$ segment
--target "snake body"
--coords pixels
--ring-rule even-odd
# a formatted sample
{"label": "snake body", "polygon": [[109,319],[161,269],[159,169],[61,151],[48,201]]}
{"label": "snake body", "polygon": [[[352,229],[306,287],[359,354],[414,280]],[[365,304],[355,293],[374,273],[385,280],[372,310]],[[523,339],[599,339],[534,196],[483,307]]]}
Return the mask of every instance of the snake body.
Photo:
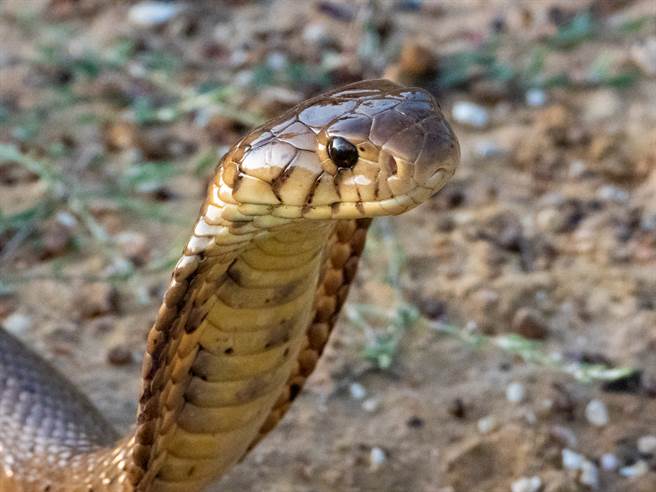
{"label": "snake body", "polygon": [[256,129],[232,147],[220,161],[188,243],[176,267],[147,340],[136,426],[128,436],[119,438],[88,400],[58,373],[9,334],[0,329],[0,492],[202,491],[240,459],[282,418],[318,361],[354,278],[370,221],[375,216],[400,214],[427,199],[442,187],[454,171],[460,154],[457,140],[434,99],[422,89],[406,88],[384,80],[358,82],[309,100]]}

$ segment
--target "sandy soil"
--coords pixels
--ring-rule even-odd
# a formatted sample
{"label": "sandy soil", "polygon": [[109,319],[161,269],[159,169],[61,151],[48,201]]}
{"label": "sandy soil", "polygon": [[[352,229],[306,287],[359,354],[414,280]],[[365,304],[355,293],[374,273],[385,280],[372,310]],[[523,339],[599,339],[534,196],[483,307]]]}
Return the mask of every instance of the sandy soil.
{"label": "sandy soil", "polygon": [[[157,260],[173,258],[186,238],[211,168],[203,165],[248,128],[250,113],[267,116],[330,85],[366,77],[388,76],[434,89],[448,115],[464,101],[476,103],[490,120],[481,128],[454,117],[463,152],[462,164],[450,186],[424,206],[375,230],[351,298],[353,310],[362,303],[375,304],[382,313],[395,302],[394,291],[384,277],[396,247],[406,254],[399,277],[403,297],[429,320],[402,328],[390,368],[380,369],[362,354],[380,327],[364,330],[344,318],[309,384],[282,424],[212,491],[569,492],[580,491],[647,492],[656,486],[656,385],[656,12],[653,1],[442,1],[384,2],[373,16],[363,2],[197,1],[159,27],[139,26],[129,19],[130,5],[89,0],[11,1],[0,6],[0,140],[65,175],[70,190],[83,196],[81,209],[51,182],[0,156],[0,321],[56,365],[91,397],[119,430],[128,430],[135,412],[141,349],[169,273]],[[495,57],[523,65],[537,47],[545,47],[544,77],[565,73],[570,82],[538,90],[527,104],[526,87],[473,67],[461,83],[443,85],[450,55],[479,50],[495,29],[501,32]],[[590,5],[596,28],[569,49],[549,45],[559,28]],[[577,381],[566,369],[596,363],[636,369],[640,374],[611,383]],[[180,97],[210,83],[232,87],[227,103],[198,104],[190,110],[174,106]],[[537,352],[555,364],[530,364],[498,344],[514,332],[538,341]],[[121,206],[109,183],[133,183],[123,193],[158,207],[161,218]],[[143,102],[180,110],[170,121],[139,122]],[[48,211],[25,227],[5,219],[43,201]],[[127,178],[145,162],[166,163],[140,188]],[[490,341],[477,347],[435,329],[440,323],[461,328],[463,333]],[[606,70],[637,75],[627,87],[606,77]],[[131,55],[120,59],[119,43],[131,46]],[[127,271],[124,280],[106,278]],[[98,225],[95,240],[87,231]]]}

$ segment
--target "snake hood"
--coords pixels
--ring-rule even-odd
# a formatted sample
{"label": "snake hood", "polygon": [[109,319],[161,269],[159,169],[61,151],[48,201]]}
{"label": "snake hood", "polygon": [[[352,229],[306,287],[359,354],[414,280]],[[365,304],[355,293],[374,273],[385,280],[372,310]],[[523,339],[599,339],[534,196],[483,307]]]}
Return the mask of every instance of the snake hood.
{"label": "snake hood", "polygon": [[216,178],[217,201],[249,205],[265,214],[288,218],[342,219],[399,214],[417,205],[439,190],[454,173],[460,154],[458,141],[433,97],[423,89],[403,87],[386,80],[373,80],[352,84],[322,95],[291,109],[264,127],[256,128],[235,145],[225,156]]}

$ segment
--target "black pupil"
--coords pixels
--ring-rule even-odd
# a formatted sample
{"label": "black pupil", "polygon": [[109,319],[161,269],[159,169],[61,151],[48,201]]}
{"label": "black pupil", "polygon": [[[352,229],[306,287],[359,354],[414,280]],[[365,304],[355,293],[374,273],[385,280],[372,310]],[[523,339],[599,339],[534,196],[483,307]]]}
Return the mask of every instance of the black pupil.
{"label": "black pupil", "polygon": [[339,168],[352,168],[357,163],[359,156],[357,148],[352,144],[343,138],[339,137],[333,137],[328,144],[328,154],[335,165]]}

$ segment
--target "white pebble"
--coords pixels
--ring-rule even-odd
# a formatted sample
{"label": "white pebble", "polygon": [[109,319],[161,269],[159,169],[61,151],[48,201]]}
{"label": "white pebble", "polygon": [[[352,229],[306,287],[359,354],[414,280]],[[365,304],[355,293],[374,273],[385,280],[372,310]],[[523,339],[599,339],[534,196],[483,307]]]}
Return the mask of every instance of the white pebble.
{"label": "white pebble", "polygon": [[322,46],[329,46],[333,41],[333,39],[327,30],[324,24],[316,22],[318,23],[311,23],[307,24],[303,30],[302,35],[304,41],[310,44]]}
{"label": "white pebble", "polygon": [[562,459],[562,464],[565,469],[572,470],[580,470],[583,464],[586,460],[584,456],[571,450],[567,448],[564,448],[561,453]]}
{"label": "white pebble", "polygon": [[516,403],[520,403],[525,400],[526,395],[526,391],[524,385],[518,382],[512,382],[507,386],[506,391],[506,398],[509,402]]}
{"label": "white pebble", "polygon": [[367,399],[363,401],[362,406],[363,410],[370,413],[376,412],[380,407],[380,401],[376,398],[367,398]]}
{"label": "white pebble", "polygon": [[547,103],[548,99],[547,94],[543,89],[533,88],[528,90],[525,95],[526,102],[529,106],[536,107],[543,106]]}
{"label": "white pebble", "polygon": [[629,193],[626,191],[613,185],[604,185],[598,189],[596,195],[601,200],[608,201],[612,201],[618,203],[624,203],[628,201],[630,197]]}
{"label": "white pebble", "polygon": [[272,70],[277,71],[281,71],[285,69],[288,65],[288,58],[286,54],[280,51],[271,51],[266,58],[266,65]]}
{"label": "white pebble", "polygon": [[355,382],[349,386],[349,390],[351,397],[355,400],[363,400],[367,396],[367,392],[363,385],[359,383]]}
{"label": "white pebble", "polygon": [[590,460],[585,460],[582,464],[581,469],[581,473],[579,477],[579,482],[593,489],[599,489],[599,473],[596,465],[589,461]]}
{"label": "white pebble", "polygon": [[597,399],[592,399],[588,404],[585,409],[585,415],[588,422],[597,427],[602,427],[608,424],[609,419],[608,411],[606,405],[602,401]]}
{"label": "white pebble", "polygon": [[630,478],[642,476],[650,470],[646,462],[642,460],[638,460],[634,465],[624,467],[619,470],[619,474],[624,477]]}
{"label": "white pebble", "polygon": [[482,434],[487,434],[494,431],[498,428],[498,423],[495,417],[490,415],[482,418],[478,420],[477,425],[478,431]]}
{"label": "white pebble", "polygon": [[647,435],[639,438],[637,442],[637,447],[639,451],[643,454],[656,454],[656,435]]}
{"label": "white pebble", "polygon": [[523,477],[515,481],[511,485],[511,492],[537,492],[541,489],[542,485],[542,480],[537,476],[533,476],[531,477]]}
{"label": "white pebble", "polygon": [[183,6],[175,3],[152,1],[145,1],[136,4],[131,7],[128,13],[128,20],[133,24],[139,27],[146,27],[144,28],[154,27],[165,24],[177,15],[183,8]]}
{"label": "white pebble", "polygon": [[10,315],[3,321],[3,325],[6,330],[10,333],[14,335],[19,337],[27,332],[32,324],[32,318],[28,315],[17,312],[15,312]]}
{"label": "white pebble", "polygon": [[600,459],[600,463],[603,470],[608,471],[614,471],[619,468],[619,460],[615,454],[611,453],[604,453]]}
{"label": "white pebble", "polygon": [[385,463],[387,458],[384,450],[378,447],[373,447],[370,452],[370,466],[372,470],[376,470]]}
{"label": "white pebble", "polygon": [[474,146],[474,150],[477,155],[482,158],[487,158],[487,159],[499,157],[504,155],[508,152],[497,143],[493,141],[486,140],[486,141],[477,142]]}
{"label": "white pebble", "polygon": [[57,222],[66,227],[70,229],[74,229],[77,226],[78,222],[75,216],[69,212],[65,211],[61,211],[56,214],[55,218]]}
{"label": "white pebble", "polygon": [[570,162],[569,169],[569,176],[573,178],[579,178],[583,176],[588,171],[587,166],[585,161],[581,159],[575,159]]}
{"label": "white pebble", "polygon": [[483,107],[468,101],[459,101],[454,104],[452,111],[453,119],[460,124],[476,128],[484,128],[489,124],[490,118],[488,111]]}

